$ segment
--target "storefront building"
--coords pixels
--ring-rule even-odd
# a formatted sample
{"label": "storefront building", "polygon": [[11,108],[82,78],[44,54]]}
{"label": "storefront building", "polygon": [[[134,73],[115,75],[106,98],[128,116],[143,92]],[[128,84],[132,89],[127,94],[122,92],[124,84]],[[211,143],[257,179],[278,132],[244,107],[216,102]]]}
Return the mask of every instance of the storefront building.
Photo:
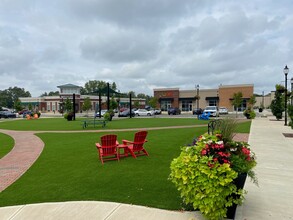
{"label": "storefront building", "polygon": [[[24,97],[20,98],[21,104],[25,109],[29,109],[29,106],[31,106],[33,110],[38,110],[42,112],[55,112],[59,111],[59,112],[63,110],[63,105],[68,98],[73,104],[73,93],[75,97],[75,111],[80,112],[85,99],[89,97],[91,102],[91,107],[90,111],[97,111],[99,102],[99,95],[81,95],[80,92],[81,87],[71,84],[66,84],[64,85],[57,86],[59,89],[59,96],[55,96],[33,97]],[[117,101],[119,105],[119,108],[125,107],[129,107],[130,102],[129,98],[115,97],[115,101]],[[132,98],[132,107],[137,102],[140,108],[144,108],[146,104],[145,99],[139,98]],[[101,100],[102,108],[100,109],[107,109],[107,96],[101,96]]]}
{"label": "storefront building", "polygon": [[247,102],[253,94],[254,88],[253,84],[243,84],[239,85],[221,85],[215,89],[202,89],[198,88],[191,90],[181,90],[178,88],[168,88],[154,89],[154,97],[158,99],[157,107],[165,111],[172,107],[180,108],[184,112],[190,112],[195,109],[200,108],[204,109],[206,106],[210,106],[225,107],[230,111],[236,110],[232,104],[233,96],[236,93],[241,92],[243,96],[242,99],[242,105],[239,110],[247,109],[248,103]]}

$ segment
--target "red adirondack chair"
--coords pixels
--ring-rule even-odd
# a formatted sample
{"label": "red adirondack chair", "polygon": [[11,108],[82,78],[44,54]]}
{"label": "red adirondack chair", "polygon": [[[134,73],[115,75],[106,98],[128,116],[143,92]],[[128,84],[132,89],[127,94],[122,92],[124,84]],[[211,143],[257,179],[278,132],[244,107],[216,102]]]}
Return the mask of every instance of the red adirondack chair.
{"label": "red adirondack chair", "polygon": [[96,143],[96,147],[97,147],[99,153],[99,157],[102,163],[103,165],[104,163],[104,161],[111,160],[118,160],[119,162],[119,153],[117,147],[119,144],[117,140],[117,135],[113,135],[111,134],[109,135],[105,135],[101,137],[101,145],[100,143]]}
{"label": "red adirondack chair", "polygon": [[126,152],[132,153],[130,154],[135,158],[137,157],[135,156],[149,155],[147,151],[146,151],[144,147],[144,143],[148,141],[146,140],[147,132],[147,131],[140,131],[136,133],[135,134],[134,141],[122,140],[123,144],[127,146]]}

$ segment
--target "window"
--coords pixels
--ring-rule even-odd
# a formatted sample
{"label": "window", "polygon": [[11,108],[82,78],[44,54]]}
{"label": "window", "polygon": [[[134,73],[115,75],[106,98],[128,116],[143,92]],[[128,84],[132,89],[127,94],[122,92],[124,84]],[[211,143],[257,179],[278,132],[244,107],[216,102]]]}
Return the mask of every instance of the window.
{"label": "window", "polygon": [[187,100],[182,100],[182,111],[192,111],[192,101],[190,100],[191,101]]}
{"label": "window", "polygon": [[50,105],[49,101],[48,103],[47,101],[47,111],[50,111],[51,110]]}
{"label": "window", "polygon": [[160,105],[161,103],[161,107],[162,111],[167,111],[171,106],[171,101],[161,101]]}
{"label": "window", "polygon": [[209,100],[208,102],[208,106],[217,106],[217,100],[213,99],[215,100]]}

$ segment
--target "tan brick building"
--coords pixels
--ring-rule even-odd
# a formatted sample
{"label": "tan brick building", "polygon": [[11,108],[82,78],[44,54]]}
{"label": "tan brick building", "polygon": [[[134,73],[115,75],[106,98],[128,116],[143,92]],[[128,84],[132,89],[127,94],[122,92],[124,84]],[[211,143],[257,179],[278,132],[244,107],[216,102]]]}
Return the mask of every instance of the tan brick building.
{"label": "tan brick building", "polygon": [[234,111],[234,107],[232,104],[233,95],[238,92],[242,92],[243,96],[242,105],[240,110],[244,109],[248,106],[247,102],[253,94],[254,88],[253,84],[241,84],[237,85],[221,85],[215,89],[200,89],[200,88],[192,90],[181,90],[178,88],[168,88],[154,89],[154,95],[158,100],[157,107],[163,110],[163,111],[167,111],[171,107],[177,107],[181,109],[181,111],[190,112],[196,108],[204,108],[207,106],[211,106],[226,107],[230,111]]}

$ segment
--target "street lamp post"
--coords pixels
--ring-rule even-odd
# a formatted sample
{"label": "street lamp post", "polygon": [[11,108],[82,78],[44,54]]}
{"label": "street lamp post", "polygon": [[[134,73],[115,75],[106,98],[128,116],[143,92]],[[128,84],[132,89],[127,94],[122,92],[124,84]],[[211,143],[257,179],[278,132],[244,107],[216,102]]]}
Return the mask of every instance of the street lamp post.
{"label": "street lamp post", "polygon": [[285,124],[283,125],[287,126],[287,77],[289,72],[289,68],[286,66],[288,65],[286,65],[283,71],[285,75]]}
{"label": "street lamp post", "polygon": [[199,108],[199,85],[198,83],[196,87],[197,89],[197,111]]}

